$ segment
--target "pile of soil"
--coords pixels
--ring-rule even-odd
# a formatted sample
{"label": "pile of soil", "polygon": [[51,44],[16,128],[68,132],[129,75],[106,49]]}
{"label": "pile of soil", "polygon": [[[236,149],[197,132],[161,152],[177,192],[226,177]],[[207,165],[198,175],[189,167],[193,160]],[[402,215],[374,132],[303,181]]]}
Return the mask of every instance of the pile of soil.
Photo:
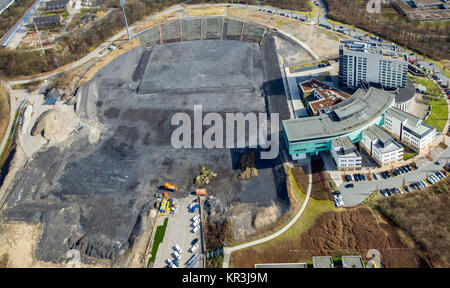
{"label": "pile of soil", "polygon": [[239,163],[241,171],[237,176],[239,180],[248,180],[252,178],[258,177],[258,170],[256,169],[255,162],[255,152],[251,152],[247,154],[243,154],[240,159]]}
{"label": "pile of soil", "polygon": [[332,200],[331,189],[330,185],[324,171],[323,164],[322,160],[311,160],[312,177],[312,181],[311,198],[318,200]]}

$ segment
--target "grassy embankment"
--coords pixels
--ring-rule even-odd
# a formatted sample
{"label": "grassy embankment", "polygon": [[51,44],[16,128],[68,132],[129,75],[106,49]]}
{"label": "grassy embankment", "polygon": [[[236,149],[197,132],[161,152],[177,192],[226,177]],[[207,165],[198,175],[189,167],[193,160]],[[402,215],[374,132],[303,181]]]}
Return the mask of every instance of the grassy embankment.
{"label": "grassy embankment", "polygon": [[448,118],[448,105],[446,100],[444,99],[436,98],[432,98],[430,97],[429,99],[432,109],[430,114],[428,118],[424,121],[425,123],[434,127],[442,133],[444,129]]}
{"label": "grassy embankment", "polygon": [[[10,108],[9,95],[5,87],[1,86],[0,87],[0,143],[3,138],[5,134],[9,124],[10,114]],[[3,162],[3,158],[6,152],[6,149],[9,145],[10,139],[8,139],[8,140],[0,155],[0,164],[4,163]]]}
{"label": "grassy embankment", "polygon": [[152,248],[151,255],[151,256],[148,261],[148,266],[155,261],[157,253],[159,246],[162,242],[164,238],[165,233],[168,221],[168,218],[165,218],[164,221],[163,225],[158,226],[156,230]]}
{"label": "grassy embankment", "polygon": [[439,87],[436,83],[429,79],[427,79],[411,77],[410,80],[419,84],[423,85],[427,90],[427,94],[443,97],[444,96],[441,91]]}

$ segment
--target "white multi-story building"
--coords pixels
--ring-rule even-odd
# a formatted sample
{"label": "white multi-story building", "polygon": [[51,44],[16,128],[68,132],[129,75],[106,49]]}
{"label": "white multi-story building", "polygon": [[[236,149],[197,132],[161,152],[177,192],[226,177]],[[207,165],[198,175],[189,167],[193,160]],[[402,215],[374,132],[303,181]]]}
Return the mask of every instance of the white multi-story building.
{"label": "white multi-story building", "polygon": [[392,107],[385,111],[383,127],[397,139],[404,143],[419,153],[422,151],[435,139],[437,132],[435,128],[424,123],[423,120],[413,115]]}
{"label": "white multi-story building", "polygon": [[397,46],[390,44],[370,43],[351,40],[341,40],[339,47],[339,81],[341,85],[353,88],[364,86],[364,83],[374,83],[379,84],[386,88],[395,88],[406,87],[407,81],[408,62],[398,53]]}
{"label": "white multi-story building", "polygon": [[373,125],[362,131],[362,139],[359,144],[367,151],[378,164],[382,166],[387,165],[393,164],[403,159],[403,146],[394,141],[393,137],[376,125]]}
{"label": "white multi-story building", "polygon": [[362,161],[361,156],[356,147],[349,137],[342,137],[333,140],[331,146],[332,144],[331,154],[336,164],[339,171],[345,171],[356,170],[361,169]]}

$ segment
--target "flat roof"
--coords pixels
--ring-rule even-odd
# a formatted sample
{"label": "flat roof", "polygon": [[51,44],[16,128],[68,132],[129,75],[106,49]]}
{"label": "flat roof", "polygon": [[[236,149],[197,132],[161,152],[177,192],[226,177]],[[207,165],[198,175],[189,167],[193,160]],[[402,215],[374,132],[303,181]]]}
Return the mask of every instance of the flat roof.
{"label": "flat roof", "polygon": [[361,256],[342,256],[342,263],[344,268],[364,268],[364,264],[363,260]]}
{"label": "flat roof", "polygon": [[336,150],[335,149],[336,154],[340,157],[347,158],[352,158],[361,157],[355,145],[351,140],[350,138],[346,136],[346,137],[337,138],[332,140],[333,142],[333,146],[340,149]]}
{"label": "flat roof", "polygon": [[379,55],[383,57],[383,58],[395,60],[403,61],[407,63],[403,58],[403,54],[399,52],[399,50],[395,44],[382,43],[374,42],[370,42],[359,40],[354,40],[346,39],[344,40],[340,40],[340,49],[347,51],[351,51],[370,54],[375,55]]}
{"label": "flat roof", "polygon": [[333,260],[331,256],[313,256],[313,267],[316,268],[334,268]]}
{"label": "flat roof", "polygon": [[[376,125],[372,125],[366,129],[366,131],[369,130],[368,136],[373,140],[379,139],[382,143],[387,144],[394,139],[393,138],[389,133],[388,133],[381,128]],[[374,136],[375,136],[375,138],[371,138]]]}
{"label": "flat roof", "polygon": [[329,111],[318,116],[294,119],[283,120],[283,126],[287,137],[290,142],[299,142],[315,140],[323,138],[338,137],[362,128],[380,116],[390,107],[394,104],[394,97],[389,93],[382,90],[371,87],[367,92],[359,88],[352,96],[333,106],[328,108]]}
{"label": "flat roof", "polygon": [[307,268],[307,264],[305,263],[263,263],[259,264],[255,264],[255,268]]}
{"label": "flat roof", "polygon": [[350,97],[350,95],[346,93],[324,83],[316,79],[312,78],[312,79],[300,83],[300,86],[303,91],[306,92],[313,90],[319,94],[320,98],[316,100],[312,101],[307,101],[312,111],[315,113],[320,109],[326,108],[336,104]]}

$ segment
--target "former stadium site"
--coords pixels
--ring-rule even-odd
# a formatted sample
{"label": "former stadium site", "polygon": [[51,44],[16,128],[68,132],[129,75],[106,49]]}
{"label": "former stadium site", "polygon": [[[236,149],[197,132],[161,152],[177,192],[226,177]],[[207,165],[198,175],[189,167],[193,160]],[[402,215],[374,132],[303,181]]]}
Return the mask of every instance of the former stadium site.
{"label": "former stadium site", "polygon": [[[9,91],[17,96],[15,101],[25,107],[17,126],[16,145],[8,160],[8,172],[3,176],[0,193],[2,230],[7,237],[0,240],[0,264],[3,260],[15,266],[46,267],[66,267],[77,250],[83,267],[167,267],[175,263],[179,267],[211,267],[211,261],[229,262],[238,267],[279,260],[269,256],[266,260],[259,254],[250,255],[248,249],[230,259],[230,251],[224,245],[236,245],[267,237],[291,221],[301,206],[306,206],[312,189],[313,202],[332,199],[332,195],[324,196],[311,188],[316,169],[315,163],[290,161],[280,127],[280,153],[276,159],[260,160],[262,148],[180,149],[172,147],[171,136],[176,127],[171,122],[173,115],[182,112],[193,115],[195,105],[202,105],[203,113],[278,113],[281,120],[294,118],[295,100],[291,98],[295,77],[286,77],[294,71],[288,68],[337,58],[339,37],[317,26],[283,20],[282,29],[275,15],[265,22],[259,12],[250,12],[246,18],[239,8],[223,8],[224,15],[192,16],[179,12],[180,18],[133,30],[131,41],[119,40],[107,53],[116,54],[55,105],[41,105],[46,82],[30,96],[23,90]],[[391,237],[384,245],[405,249],[408,260],[415,263],[409,248]],[[198,231],[192,224],[191,218],[198,214],[201,220]],[[328,252],[312,248],[314,253],[301,256],[298,260]],[[303,183],[291,183],[299,169]],[[387,226],[373,233],[394,233]],[[306,196],[297,196],[294,188],[297,184]],[[334,207],[323,211],[330,213],[343,210]],[[363,207],[359,210],[347,213],[365,214]],[[191,211],[196,200],[199,210]],[[353,251],[363,251],[355,243]],[[201,246],[194,251],[193,242]],[[308,71],[300,77],[311,77]],[[318,69],[320,76],[329,75]],[[328,181],[321,178],[318,185]],[[393,259],[400,254],[386,256]],[[330,69],[338,69],[335,63]]]}

